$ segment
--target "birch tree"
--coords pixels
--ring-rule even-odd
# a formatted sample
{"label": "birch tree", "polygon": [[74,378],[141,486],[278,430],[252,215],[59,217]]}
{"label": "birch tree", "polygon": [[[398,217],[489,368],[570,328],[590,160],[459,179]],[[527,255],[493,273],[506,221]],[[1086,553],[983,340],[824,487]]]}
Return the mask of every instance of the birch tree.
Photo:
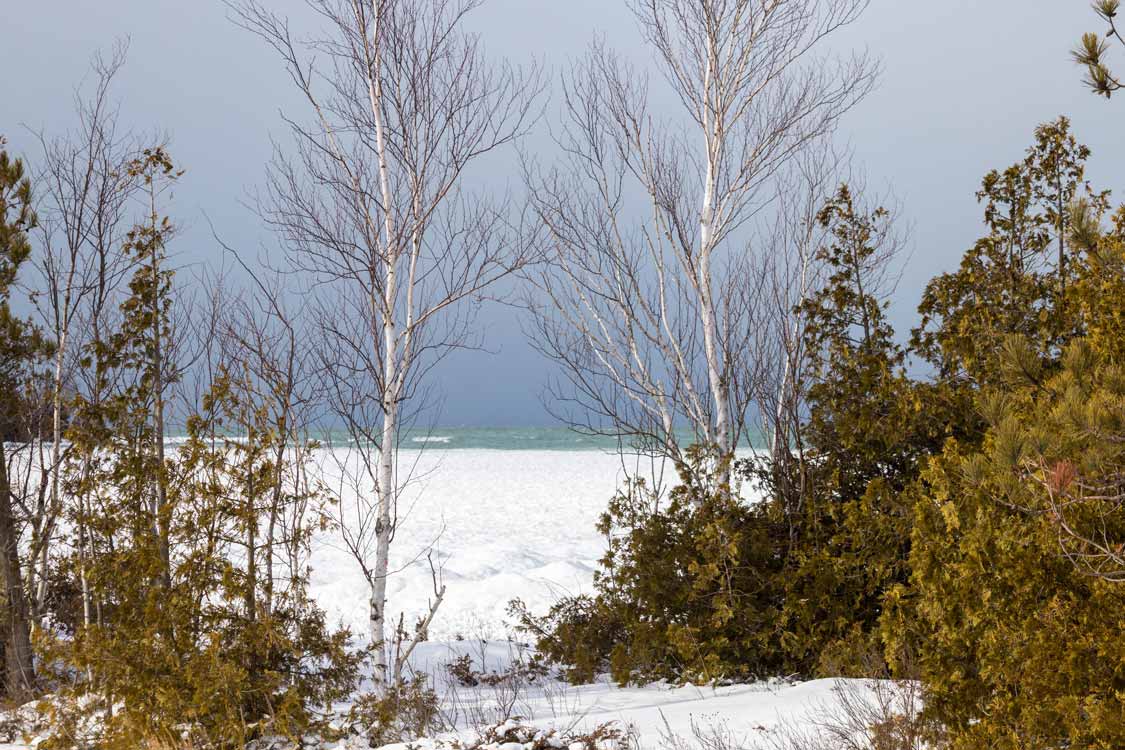
{"label": "birch tree", "polygon": [[509,202],[465,187],[481,171],[485,156],[515,141],[535,120],[534,102],[541,87],[538,71],[488,63],[477,37],[463,31],[464,20],[480,0],[305,0],[322,27],[321,35],[297,39],[287,21],[253,0],[231,6],[237,22],[261,36],[278,52],[307,107],[307,119],[286,118],[294,139],[291,151],[277,150],[262,206],[265,219],[287,244],[290,268],[308,282],[308,297],[317,300],[316,333],[328,408],[348,434],[351,446],[344,470],[358,498],[356,508],[341,507],[341,536],[369,583],[370,641],[374,649],[376,682],[397,684],[409,653],[434,616],[445,591],[435,570],[432,604],[413,633],[388,633],[386,592],[400,493],[411,472],[398,467],[398,449],[405,430],[426,406],[424,376],[447,352],[476,344],[473,316],[481,302],[494,296],[497,283],[528,265],[534,256],[512,221]]}
{"label": "birch tree", "polygon": [[867,0],[633,0],[632,9],[662,74],[665,92],[678,107],[677,117],[655,112],[656,91],[646,76],[598,41],[563,81],[564,118],[555,136],[563,154],[560,164],[545,169],[531,162],[526,169],[537,217],[551,249],[551,262],[538,277],[533,303],[537,347],[560,364],[561,376],[552,390],[562,418],[584,430],[613,435],[675,459],[683,458],[682,434],[730,455],[744,435],[767,364],[760,356],[773,278],[768,262],[775,243],[752,241],[777,206],[778,180],[801,154],[832,136],[842,116],[872,88],[877,67],[863,55],[834,58],[822,52],[832,34],[857,20]]}

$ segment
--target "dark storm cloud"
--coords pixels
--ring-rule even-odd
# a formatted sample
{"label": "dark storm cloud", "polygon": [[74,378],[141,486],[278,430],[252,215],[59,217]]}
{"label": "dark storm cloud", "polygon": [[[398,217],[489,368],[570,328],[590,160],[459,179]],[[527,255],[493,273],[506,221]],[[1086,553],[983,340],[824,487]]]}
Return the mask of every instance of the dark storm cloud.
{"label": "dark storm cloud", "polygon": [[[903,326],[912,323],[911,309],[926,278],[951,267],[980,231],[979,210],[973,196],[983,172],[1018,159],[1036,124],[1065,113],[1073,118],[1074,132],[1094,150],[1091,178],[1120,194],[1125,186],[1125,99],[1106,102],[1086,93],[1067,52],[1083,31],[1098,28],[1085,3],[1048,0],[946,0],[934,3],[875,0],[861,22],[834,42],[838,48],[865,47],[884,62],[880,88],[845,120],[845,134],[874,188],[892,188],[913,228],[913,254],[901,284],[894,318]],[[269,243],[252,212],[241,205],[248,191],[261,181],[272,137],[285,137],[278,110],[301,112],[278,61],[260,41],[231,24],[220,0],[68,0],[34,3],[4,0],[5,44],[1,49],[0,128],[16,149],[33,156],[33,141],[25,127],[61,131],[72,121],[71,92],[84,74],[90,55],[120,36],[131,37],[130,59],[117,88],[125,120],[141,129],[159,129],[171,134],[173,154],[188,169],[175,208],[186,228],[176,247],[183,262],[212,263],[219,257],[205,215],[229,244],[252,248]],[[598,33],[641,66],[649,61],[623,0],[492,0],[470,20],[492,53],[520,61],[536,56],[557,72]],[[536,398],[550,368],[527,347],[511,310],[488,312],[489,348],[500,354],[461,354],[438,374],[446,398],[443,422],[450,424],[534,425],[547,419]],[[298,0],[270,2],[279,12],[300,13]],[[541,136],[532,145],[549,157]]]}

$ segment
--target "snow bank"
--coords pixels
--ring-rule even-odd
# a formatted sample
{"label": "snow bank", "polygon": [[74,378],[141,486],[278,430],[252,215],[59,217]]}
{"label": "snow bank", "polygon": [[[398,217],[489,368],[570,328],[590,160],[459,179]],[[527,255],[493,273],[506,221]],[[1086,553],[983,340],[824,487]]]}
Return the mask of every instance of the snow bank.
{"label": "snow bank", "polygon": [[[754,747],[753,738],[776,730],[781,723],[810,725],[825,718],[838,702],[838,691],[847,690],[868,694],[876,685],[876,681],[827,679],[804,682],[773,680],[750,684],[712,687],[680,686],[658,683],[642,686],[619,687],[605,678],[594,684],[574,686],[549,678],[521,685],[511,713],[538,728],[565,728],[567,732],[590,731],[607,722],[631,729],[641,747],[658,747],[669,731],[690,740],[695,727],[721,729],[735,739],[745,740],[739,747]],[[511,699],[486,685],[467,689],[450,678],[444,666],[465,653],[472,658],[474,670],[499,674],[509,671],[513,662],[529,654],[520,646],[512,642],[467,640],[444,643],[422,643],[413,664],[417,670],[428,673],[436,690],[446,704],[453,702],[466,706],[493,707],[498,697]],[[498,722],[511,717],[495,716],[490,718]]]}

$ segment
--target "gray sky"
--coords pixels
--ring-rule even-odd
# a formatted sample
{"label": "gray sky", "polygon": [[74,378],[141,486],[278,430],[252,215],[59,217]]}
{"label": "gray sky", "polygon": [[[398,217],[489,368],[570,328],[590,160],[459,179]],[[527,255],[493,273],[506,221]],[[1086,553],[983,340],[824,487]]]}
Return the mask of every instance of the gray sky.
{"label": "gray sky", "polygon": [[[910,326],[920,289],[932,275],[951,268],[981,231],[980,210],[973,197],[983,173],[1019,159],[1036,124],[1066,113],[1077,136],[1094,150],[1089,178],[1119,197],[1125,190],[1125,99],[1107,102],[1088,93],[1067,54],[1082,32],[1099,28],[1086,0],[874,0],[863,19],[835,41],[838,48],[866,48],[883,62],[880,87],[845,120],[843,137],[850,142],[872,188],[893,191],[912,230],[912,253],[901,284],[893,319],[901,326]],[[229,23],[221,0],[51,0],[35,3],[4,0],[5,43],[0,49],[0,130],[17,150],[33,155],[33,142],[24,126],[58,132],[73,122],[71,92],[86,72],[90,56],[120,36],[131,37],[130,59],[117,88],[126,124],[169,132],[174,159],[188,170],[178,191],[175,212],[186,229],[176,247],[185,262],[206,262],[219,256],[204,216],[209,217],[225,240],[243,248],[270,241],[241,200],[262,178],[272,136],[285,137],[279,109],[304,116],[278,59],[261,41]],[[650,61],[623,0],[489,0],[471,20],[491,54],[521,61],[537,56],[556,72],[581,53],[596,32],[640,66]],[[459,354],[437,373],[439,389],[447,396],[441,422],[448,426],[551,424],[537,397],[552,368],[528,347],[511,312],[485,313],[490,353]],[[299,8],[299,0],[270,0],[279,11]]]}

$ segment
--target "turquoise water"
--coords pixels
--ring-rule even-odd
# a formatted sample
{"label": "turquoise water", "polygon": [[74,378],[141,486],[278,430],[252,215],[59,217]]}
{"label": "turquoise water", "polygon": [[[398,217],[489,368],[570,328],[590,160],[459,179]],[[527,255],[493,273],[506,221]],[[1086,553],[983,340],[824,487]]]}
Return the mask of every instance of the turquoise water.
{"label": "turquoise water", "polygon": [[429,450],[486,449],[498,450],[613,451],[617,449],[617,441],[607,437],[585,435],[563,428],[463,428],[438,428],[407,435],[403,441],[402,447],[408,449],[412,447]]}
{"label": "turquoise water", "polygon": [[[489,428],[469,427],[450,427],[425,430],[414,430],[403,437],[400,448],[407,450],[491,450],[514,451],[526,450],[578,452],[585,451],[616,452],[619,447],[618,440],[609,437],[584,435],[562,427]],[[350,443],[349,436],[342,431],[334,431],[328,436],[314,432],[309,436],[326,445],[342,446]],[[693,443],[691,434],[684,431],[678,438],[683,446]],[[180,435],[169,435],[169,441],[174,443],[184,440]],[[748,441],[744,447],[752,447]]]}
{"label": "turquoise water", "polygon": [[[404,439],[401,447],[405,449],[418,448],[429,450],[484,449],[511,451],[526,450],[571,451],[617,451],[620,443],[614,438],[580,434],[565,428],[441,428],[408,434]],[[688,432],[679,437],[682,444],[690,444],[693,440]]]}

